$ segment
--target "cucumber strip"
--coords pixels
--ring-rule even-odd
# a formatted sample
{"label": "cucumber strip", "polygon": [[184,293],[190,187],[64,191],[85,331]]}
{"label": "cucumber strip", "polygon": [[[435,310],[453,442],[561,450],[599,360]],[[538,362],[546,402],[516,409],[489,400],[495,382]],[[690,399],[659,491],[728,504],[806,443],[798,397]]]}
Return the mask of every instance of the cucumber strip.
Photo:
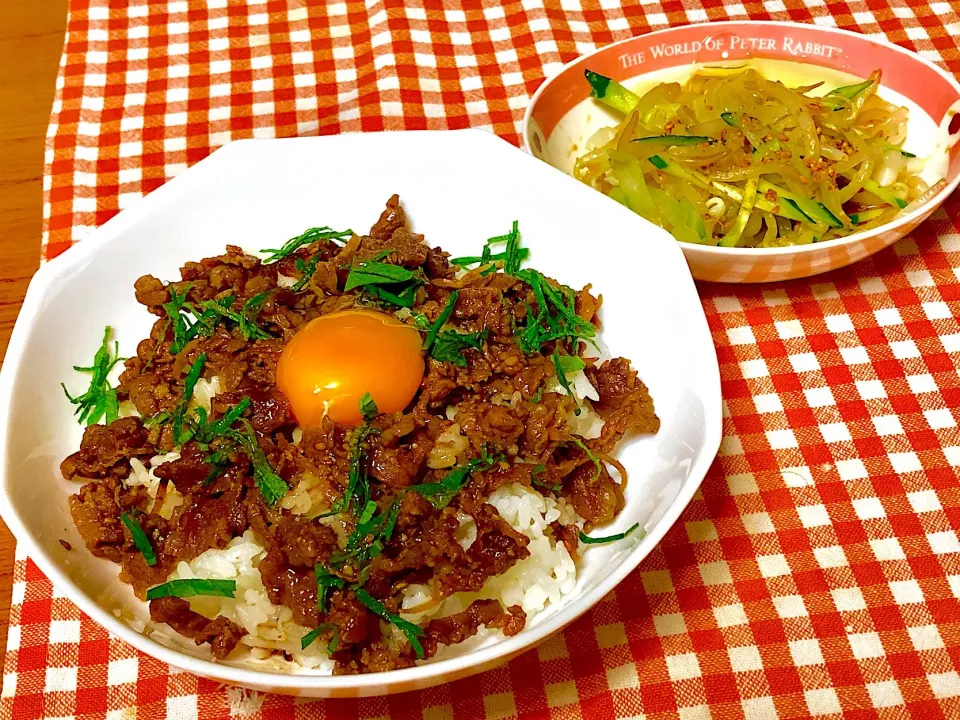
{"label": "cucumber strip", "polygon": [[805,222],[816,224],[816,221],[808,216],[804,213],[793,199],[784,197],[785,198],[781,198],[782,202],[795,209],[798,213],[802,214],[806,218]]}
{"label": "cucumber strip", "polygon": [[766,181],[760,181],[759,191],[764,194],[771,190],[775,192],[778,197],[790,201],[795,204],[798,210],[814,223],[819,222],[834,228],[842,228],[843,224],[830,210],[820,202],[794,194]]}
{"label": "cucumber strip", "polygon": [[902,209],[908,205],[907,201],[902,199],[897,196],[887,188],[879,185],[876,181],[869,179],[863,182],[863,188],[876,196],[884,202],[892,206]]}
{"label": "cucumber strip", "polygon": [[856,213],[852,213],[849,215],[851,222],[855,225],[861,224],[877,218],[888,211],[882,208],[875,208]]}
{"label": "cucumber strip", "polygon": [[739,128],[741,124],[739,120],[734,113],[730,112],[723,112],[720,116],[723,121],[728,125],[735,128]]}
{"label": "cucumber strip", "polygon": [[[653,155],[648,160],[657,168],[674,176],[685,180],[714,194],[724,196],[738,203],[743,203],[744,195],[739,188],[719,181],[715,181],[700,172],[686,169],[657,155]],[[797,209],[785,203],[776,204],[761,196],[755,200],[755,207],[760,210],[781,216],[793,220],[803,222],[812,222],[810,218]]]}
{"label": "cucumber strip", "polygon": [[639,102],[639,97],[616,81],[587,69],[584,71],[584,75],[591,87],[591,97],[612,108],[626,115],[630,113]]}
{"label": "cucumber strip", "polygon": [[[755,201],[755,207],[760,210],[793,220],[803,222],[811,222],[810,218],[797,208],[791,206],[783,203],[773,203],[761,194]],[[739,188],[713,180],[712,185],[726,195],[737,202],[742,202],[743,196]]]}
{"label": "cucumber strip", "polygon": [[711,143],[715,142],[712,138],[705,136],[665,135],[658,135],[632,139],[631,143],[656,144],[681,147],[686,146],[691,146],[703,143]]}
{"label": "cucumber strip", "polygon": [[851,100],[875,83],[873,79],[868,79],[868,80],[855,84],[836,88],[828,93],[828,95],[838,95]]}
{"label": "cucumber strip", "polygon": [[[657,169],[666,170],[676,167],[669,163],[657,155],[651,155],[649,160]],[[685,175],[679,175],[675,172],[669,173],[681,177],[685,177]],[[675,168],[678,170],[683,170],[679,168]]]}
{"label": "cucumber strip", "polygon": [[753,149],[753,156],[761,159],[767,155],[772,153],[779,152],[782,148],[781,144],[779,140],[770,140]]}
{"label": "cucumber strip", "polygon": [[[723,112],[720,117],[726,124],[741,131],[754,148],[754,154],[760,148],[769,143],[764,143],[762,136],[759,135],[751,128],[749,123],[745,125],[743,113],[738,115],[731,112]],[[777,142],[777,149],[779,149],[779,145],[778,141],[770,141]]]}
{"label": "cucumber strip", "polygon": [[917,155],[904,150],[897,146],[891,143],[887,142],[880,142],[879,146],[887,150],[896,150],[900,152],[903,157],[912,159],[917,157]]}
{"label": "cucumber strip", "polygon": [[735,247],[740,239],[752,213],[754,208],[754,204],[757,194],[758,180],[751,178],[746,183],[744,191],[744,197],[739,210],[737,218],[733,227],[718,241],[718,246],[723,247]]}
{"label": "cucumber strip", "polygon": [[808,198],[798,197],[795,201],[803,213],[818,221],[822,222],[831,227],[836,228],[842,228],[843,224],[841,220],[834,215],[823,203]]}
{"label": "cucumber strip", "polygon": [[836,108],[842,105],[838,98],[843,98],[847,100],[852,100],[859,94],[873,85],[874,81],[872,78],[865,81],[854,85],[838,87],[823,96],[820,100],[822,104]]}

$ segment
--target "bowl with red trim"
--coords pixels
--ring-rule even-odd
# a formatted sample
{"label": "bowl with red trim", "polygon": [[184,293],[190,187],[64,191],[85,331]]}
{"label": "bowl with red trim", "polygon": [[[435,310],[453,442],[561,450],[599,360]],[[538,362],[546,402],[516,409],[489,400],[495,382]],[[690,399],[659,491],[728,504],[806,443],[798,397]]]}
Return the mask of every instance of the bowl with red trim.
{"label": "bowl with red trim", "polygon": [[817,243],[776,248],[725,247],[679,242],[696,280],[741,283],[772,282],[812,276],[849,265],[875,253],[909,234],[939,207],[960,182],[960,85],[954,77],[920,55],[876,37],[828,27],[784,22],[735,21],[675,27],[620,41],[574,60],[540,86],[528,106],[523,123],[523,142],[529,153],[568,174],[596,131],[619,124],[620,116],[591,99],[584,71],[588,69],[613,79],[640,94],[660,82],[681,82],[703,66],[750,64],[770,79],[843,84],[881,69],[880,97],[910,110],[904,149],[925,160],[921,174],[933,188],[919,202],[911,203],[892,221],[876,228]]}

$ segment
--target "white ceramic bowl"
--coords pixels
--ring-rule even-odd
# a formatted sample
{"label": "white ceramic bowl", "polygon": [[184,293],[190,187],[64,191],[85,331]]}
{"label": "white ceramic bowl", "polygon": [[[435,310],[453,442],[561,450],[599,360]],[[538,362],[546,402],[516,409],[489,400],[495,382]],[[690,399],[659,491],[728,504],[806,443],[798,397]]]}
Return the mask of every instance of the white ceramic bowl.
{"label": "white ceramic bowl", "polygon": [[[79,245],[41,268],[33,279],[0,374],[0,504],[4,520],[44,573],[70,598],[107,630],[160,660],[204,676],[257,689],[315,696],[362,696],[404,691],[449,681],[500,663],[532,646],[576,618],[606,594],[646,556],[686,506],[716,454],[721,436],[721,401],[718,366],[707,323],[680,249],[670,235],[486,132],[390,133],[295,139],[240,141],[226,146],[109,221]],[[416,229],[432,243],[460,255],[474,253],[488,236],[502,233],[517,218],[534,267],[577,287],[591,281],[603,297],[604,338],[613,353],[630,357],[651,390],[663,425],[658,435],[633,441],[620,455],[631,474],[626,507],[612,532],[640,521],[647,536],[586,551],[577,588],[564,605],[542,613],[520,634],[454,659],[381,674],[336,677],[268,672],[253,659],[213,663],[206,648],[159,631],[145,636],[129,625],[149,620],[147,609],[118,578],[118,566],[90,555],[74,528],[66,500],[79,486],[61,479],[58,462],[77,448],[81,434],[58,382],[76,379],[70,366],[86,363],[98,345],[105,325],[115,327],[122,355],[131,355],[154,321],[134,299],[133,282],[145,273],[171,280],[185,261],[222,253],[226,241],[251,250],[273,246],[315,224],[366,229],[377,218],[388,196],[398,191]],[[643,253],[622,238],[639,234],[646,236]],[[64,550],[59,539],[68,540],[74,550]]]}
{"label": "white ceramic bowl", "polygon": [[571,172],[575,158],[583,153],[586,141],[600,128],[618,124],[617,116],[587,97],[590,89],[582,73],[588,68],[642,91],[660,82],[682,82],[700,66],[755,60],[762,70],[765,62],[771,77],[792,78],[798,84],[823,80],[840,85],[882,69],[880,96],[911,109],[906,148],[922,158],[930,156],[923,174],[931,179],[946,178],[946,186],[923,206],[908,210],[893,222],[876,229],[817,244],[771,249],[728,248],[680,242],[695,279],[724,282],[771,282],[811,276],[856,262],[899,240],[925,220],[960,183],[960,128],[950,126],[960,109],[960,86],[953,76],[918,55],[877,37],[809,24],[746,21],[699,24],[666,29],[617,42],[574,60],[539,87],[526,110],[522,135],[529,152],[565,172]]}

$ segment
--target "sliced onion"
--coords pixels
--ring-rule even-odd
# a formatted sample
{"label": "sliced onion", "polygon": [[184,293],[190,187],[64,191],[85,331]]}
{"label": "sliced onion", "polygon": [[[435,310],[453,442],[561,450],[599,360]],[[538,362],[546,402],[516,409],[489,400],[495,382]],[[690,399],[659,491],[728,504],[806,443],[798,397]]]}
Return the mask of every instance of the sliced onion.
{"label": "sliced onion", "polygon": [[929,191],[930,187],[921,177],[914,175],[907,178],[906,183],[908,191],[908,198],[913,201],[924,196]]}
{"label": "sliced onion", "polygon": [[905,166],[905,160],[899,150],[883,150],[881,163],[872,174],[872,179],[882,186],[887,186],[893,184],[897,179]]}

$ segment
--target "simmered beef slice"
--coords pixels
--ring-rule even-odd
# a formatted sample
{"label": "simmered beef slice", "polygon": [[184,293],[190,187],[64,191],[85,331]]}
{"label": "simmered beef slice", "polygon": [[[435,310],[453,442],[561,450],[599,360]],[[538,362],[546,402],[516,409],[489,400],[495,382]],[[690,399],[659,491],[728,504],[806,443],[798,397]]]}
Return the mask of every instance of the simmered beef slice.
{"label": "simmered beef slice", "polygon": [[138,486],[128,488],[115,476],[85,484],[77,494],[69,498],[70,512],[78,531],[93,554],[119,563],[125,551],[133,550],[134,546],[126,533],[119,516],[124,512],[145,511],[152,502],[144,487]]}
{"label": "simmered beef slice", "polygon": [[243,534],[248,525],[247,509],[242,501],[246,488],[242,485],[237,485],[217,497],[198,495],[190,496],[188,502],[178,508],[171,522],[172,529],[166,540],[164,548],[165,554],[177,560],[189,560],[211,548],[223,548],[233,538]]}
{"label": "simmered beef slice", "polygon": [[555,541],[563,544],[567,550],[572,559],[576,562],[579,556],[579,528],[575,525],[567,525],[563,524],[558,521],[554,521],[550,526],[552,530]]}
{"label": "simmered beef slice", "polygon": [[326,564],[332,553],[337,550],[337,535],[332,528],[300,515],[285,515],[275,527],[274,541],[283,554],[288,564],[294,567],[312,568],[319,562]]}
{"label": "simmered beef slice", "polygon": [[182,448],[179,459],[159,465],[154,470],[154,475],[162,481],[171,481],[179,493],[186,495],[192,493],[207,493],[211,488],[206,479],[211,478],[213,468],[207,461],[208,452],[204,450],[195,442],[190,442]]}
{"label": "simmered beef slice", "polygon": [[359,652],[338,654],[334,675],[349,675],[367,673],[385,672],[415,666],[415,661],[412,654],[406,654],[408,649],[399,647],[390,640],[384,638],[371,643]]}
{"label": "simmered beef slice", "polygon": [[158,559],[158,563],[152,566],[146,564],[144,557],[135,547],[125,552],[121,561],[122,565],[120,580],[131,585],[137,597],[144,599],[149,588],[165,583],[173,567],[173,563],[167,561],[163,558]]}
{"label": "simmered beef slice", "polygon": [[623,358],[614,358],[597,367],[587,368],[585,372],[588,378],[597,390],[600,398],[593,406],[605,421],[601,437],[588,442],[592,450],[605,452],[610,451],[627,431],[634,431],[654,433],[659,429],[660,422],[655,413],[653,403],[646,387],[631,367],[629,361]]}
{"label": "simmered beef slice", "polygon": [[287,426],[295,425],[295,419],[289,402],[283,394],[276,388],[265,390],[257,388],[247,388],[244,393],[252,399],[252,410],[251,423],[256,430],[261,433],[270,433]]}
{"label": "simmered beef slice", "polygon": [[117,505],[115,492],[116,486],[100,482],[92,482],[83,486],[78,493],[69,498],[70,512],[79,533],[90,551],[97,556],[120,562],[122,555],[122,547],[125,541],[123,526],[119,518],[122,511]]}
{"label": "simmered beef slice", "polygon": [[407,447],[397,446],[386,447],[382,445],[377,445],[370,454],[370,467],[372,476],[385,485],[395,489],[401,489],[418,482],[424,470],[424,465],[433,443],[425,433],[419,433],[417,439]]}
{"label": "simmered beef slice", "polygon": [[460,290],[454,310],[454,317],[459,320],[473,320],[477,330],[487,330],[495,336],[513,338],[514,332],[510,315],[502,299],[502,291],[492,287],[467,287]]}
{"label": "simmered beef slice", "polygon": [[163,282],[157,278],[151,275],[146,275],[139,278],[134,284],[136,300],[149,308],[157,314],[161,316],[164,312],[161,306],[169,300],[169,292]]}
{"label": "simmered beef slice", "polygon": [[139,418],[129,417],[119,419],[108,425],[92,425],[85,428],[79,451],[67,457],[61,464],[61,474],[68,480],[79,478],[104,478],[109,476],[126,477],[131,472],[128,460],[132,457],[147,456],[154,454],[154,449],[146,447],[148,435]]}
{"label": "simmered beef slice", "polygon": [[530,539],[512,528],[491,505],[483,504],[474,510],[472,516],[476,524],[477,536],[466,552],[466,562],[446,568],[438,574],[438,583],[441,594],[445,596],[460,591],[475,592],[480,590],[487,578],[502,574],[520,560],[530,556],[527,547]]}
{"label": "simmered beef slice", "polygon": [[[492,629],[502,629],[506,636],[515,635],[525,627],[526,615],[520,606],[513,606],[505,611],[498,600],[475,600],[465,611],[433,620],[423,628],[425,635],[419,639],[425,658],[433,658],[441,644],[450,645],[459,643],[475,635],[482,625]],[[388,671],[415,665],[416,654],[412,646],[405,644],[399,647],[392,641],[384,639],[369,643],[360,652],[340,651],[335,656],[338,662],[334,673],[339,675]]]}
{"label": "simmered beef slice", "polygon": [[[153,474],[162,481],[161,488],[168,482],[182,495],[219,495],[244,484],[249,475],[249,464],[244,454],[235,452],[228,453],[222,460],[227,465],[221,465],[219,461],[208,461],[212,453],[209,447],[205,448],[192,440],[180,449],[180,458],[159,465],[153,468]],[[231,454],[238,460],[235,464],[229,464]]]}
{"label": "simmered beef slice", "polygon": [[407,227],[405,212],[400,204],[398,195],[394,195],[390,199],[380,218],[367,235],[361,238],[357,254],[360,259],[368,259],[390,249],[389,254],[381,260],[412,268],[422,266],[427,262],[429,255],[423,236],[412,233]]}
{"label": "simmered beef slice", "polygon": [[533,404],[524,424],[524,434],[523,439],[526,451],[532,456],[538,457],[547,451],[549,447],[554,447],[560,442],[566,440],[568,436],[567,425],[567,414],[572,405],[572,401],[569,397],[554,393],[545,393],[539,403]]}
{"label": "simmered beef slice", "polygon": [[505,636],[513,636],[525,628],[526,614],[520,606],[512,606],[505,611],[498,599],[475,600],[467,609],[459,613],[432,620],[424,627],[425,637],[421,640],[424,650],[425,657],[432,657],[436,652],[440,644],[450,645],[460,643],[476,634],[480,626],[485,626],[490,629],[503,629]]}
{"label": "simmered beef slice", "polygon": [[426,363],[426,371],[419,390],[418,408],[423,409],[436,410],[442,408],[452,393],[457,389],[456,368],[449,364],[439,362],[433,359],[428,359]]}
{"label": "simmered beef slice", "polygon": [[457,420],[461,427],[461,431],[470,441],[475,451],[479,452],[486,446],[506,450],[517,443],[524,432],[524,424],[514,411],[504,406],[478,402],[470,402],[460,404]]}
{"label": "simmered beef slice", "polygon": [[399,195],[395,194],[388,199],[385,209],[382,212],[379,219],[371,228],[369,233],[369,237],[381,242],[390,240],[396,230],[400,228],[405,228],[407,224],[407,220],[405,212],[400,202]]}
{"label": "simmered beef slice", "polygon": [[408,492],[402,496],[399,513],[391,542],[386,549],[371,562],[369,576],[366,587],[376,597],[387,596],[397,578],[416,575],[428,578],[435,568],[457,567],[466,564],[466,554],[456,539],[456,532],[460,524],[455,509],[448,507],[444,512],[437,511],[424,496],[414,492]]}
{"label": "simmered beef slice", "polygon": [[[428,259],[428,250],[423,241],[423,236],[410,232],[405,226],[395,230],[391,238],[385,243],[385,247],[376,250],[377,254],[387,249],[392,250],[391,254],[385,257],[389,260],[394,260],[396,264],[410,268],[422,266]],[[363,251],[372,251],[374,248],[361,244]]]}
{"label": "simmered beef slice", "polygon": [[263,500],[263,496],[258,492],[247,492],[243,502],[243,511],[247,526],[263,539],[269,540],[273,535],[273,527],[280,519],[281,515],[279,510],[271,507]]}
{"label": "simmered beef slice", "polygon": [[269,267],[276,268],[277,272],[287,277],[301,278],[303,264],[314,257],[318,258],[317,266],[310,280],[311,284],[329,291],[332,295],[337,293],[337,282],[336,265],[333,261],[342,249],[341,244],[328,240],[322,240],[312,245],[302,248],[292,254],[287,256]]}
{"label": "simmered beef slice", "polygon": [[[142,372],[140,367],[136,367],[136,372],[141,373],[127,380],[125,372],[121,377],[122,388],[127,394],[139,413],[145,417],[150,417],[158,413],[164,405],[168,404],[174,400],[170,385],[157,374],[152,372]],[[133,363],[139,363],[139,359],[128,361],[128,367]]]}
{"label": "simmered beef slice", "polygon": [[585,462],[564,478],[564,487],[565,493],[579,515],[587,521],[588,528],[605,524],[613,520],[624,506],[624,500],[621,488],[613,480],[602,463],[599,472],[593,462]]}
{"label": "simmered beef slice", "polygon": [[187,601],[180,598],[167,597],[151,600],[149,606],[151,619],[157,623],[165,623],[181,634],[195,640],[197,645],[210,643],[212,656],[217,659],[224,659],[232,652],[246,632],[243,628],[222,616],[211,620],[193,611]]}
{"label": "simmered beef slice", "polygon": [[317,589],[316,576],[313,568],[291,568],[279,547],[274,545],[260,562],[258,566],[264,586],[272,603],[286,606],[293,612],[294,620],[307,627],[315,627],[319,621],[319,613],[317,605]]}
{"label": "simmered beef slice", "polygon": [[529,556],[529,551],[525,548],[530,541],[526,536],[515,530],[503,519],[492,505],[481,505],[472,515],[477,527],[477,538],[466,551],[472,565],[489,576],[502,574],[516,562]]}
{"label": "simmered beef slice", "polygon": [[325,619],[338,627],[340,635],[340,642],[342,646],[358,645],[363,643],[372,636],[379,633],[379,619],[370,613],[362,603],[358,600],[353,592],[348,590],[339,590],[333,593],[330,603],[330,611]]}
{"label": "simmered beef slice", "polygon": [[428,255],[426,263],[427,272],[430,277],[435,278],[452,279],[456,273],[456,268],[450,264],[449,260],[450,254],[438,248],[428,248]]}

